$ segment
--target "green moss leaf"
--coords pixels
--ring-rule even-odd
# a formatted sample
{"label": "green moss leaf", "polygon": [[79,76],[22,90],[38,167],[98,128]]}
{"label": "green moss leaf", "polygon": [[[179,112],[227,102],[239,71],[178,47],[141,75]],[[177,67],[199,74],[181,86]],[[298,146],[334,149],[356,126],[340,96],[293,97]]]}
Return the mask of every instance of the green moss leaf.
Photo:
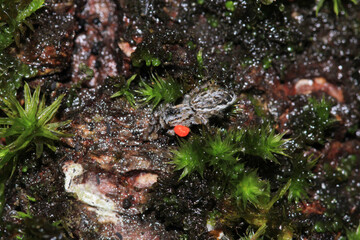
{"label": "green moss leaf", "polygon": [[32,95],[27,82],[24,87],[25,108],[24,109],[12,95],[7,99],[3,98],[1,99],[4,104],[2,108],[7,116],[7,118],[2,118],[1,132],[3,133],[3,137],[7,138],[8,145],[4,146],[2,150],[3,151],[7,150],[14,153],[15,152],[25,148],[33,141],[35,142],[38,157],[40,149],[42,153],[41,143],[46,142],[42,138],[54,140],[58,140],[62,134],[56,130],[58,127],[63,125],[63,123],[51,124],[47,125],[53,118],[60,105],[63,96],[61,96],[49,106],[43,109],[44,100],[39,103],[40,92],[40,88],[39,86]]}
{"label": "green moss leaf", "polygon": [[[343,5],[342,0],[332,0],[333,6],[333,11],[336,15],[337,16],[339,15],[340,11],[344,10],[344,9]],[[325,0],[319,0],[317,1],[316,10],[316,16],[318,16],[319,11],[320,11],[324,4]],[[356,0],[351,0],[352,3],[356,5],[360,1]]]}
{"label": "green moss leaf", "polygon": [[138,74],[134,74],[127,80],[125,84],[122,84],[116,85],[121,88],[118,92],[114,93],[111,97],[112,98],[123,96],[125,97],[132,107],[135,107],[135,98],[134,94],[130,91],[130,86],[132,82],[136,79],[137,75]]}
{"label": "green moss leaf", "polygon": [[248,129],[245,134],[241,142],[242,147],[241,150],[245,153],[250,155],[259,156],[265,160],[269,160],[279,164],[279,163],[274,154],[284,155],[285,156],[289,156],[284,152],[285,148],[284,144],[290,139],[283,139],[284,133],[280,134],[276,134],[274,129],[270,129],[269,125],[260,127],[259,129]]}
{"label": "green moss leaf", "polygon": [[255,170],[248,173],[245,173],[235,187],[234,196],[239,205],[243,207],[244,208],[246,208],[247,203],[249,202],[255,205],[260,204],[260,198],[264,197],[268,198],[270,196],[269,187],[269,183],[260,179],[257,175],[256,171]]}
{"label": "green moss leaf", "polygon": [[237,157],[235,156],[238,151],[236,144],[234,135],[230,133],[217,131],[216,134],[212,135],[208,134],[204,151],[210,156],[210,165],[222,170],[225,174],[232,173],[232,169],[237,162]]}
{"label": "green moss leaf", "polygon": [[183,171],[181,175],[179,180],[192,173],[197,172],[202,176],[204,171],[206,162],[203,156],[202,147],[203,143],[199,137],[196,136],[191,138],[191,139],[187,141],[183,140],[180,141],[180,146],[178,150],[173,151],[174,156],[172,163],[176,165],[176,170],[181,170]]}
{"label": "green moss leaf", "polygon": [[136,91],[142,98],[142,102],[152,104],[154,110],[158,106],[160,102],[169,103],[173,103],[179,98],[183,96],[183,90],[181,85],[170,76],[165,77],[161,77],[156,74],[151,74],[152,86],[143,81],[140,82],[140,89]]}
{"label": "green moss leaf", "polygon": [[346,234],[348,240],[356,240],[360,239],[360,223],[355,231],[347,231]]}

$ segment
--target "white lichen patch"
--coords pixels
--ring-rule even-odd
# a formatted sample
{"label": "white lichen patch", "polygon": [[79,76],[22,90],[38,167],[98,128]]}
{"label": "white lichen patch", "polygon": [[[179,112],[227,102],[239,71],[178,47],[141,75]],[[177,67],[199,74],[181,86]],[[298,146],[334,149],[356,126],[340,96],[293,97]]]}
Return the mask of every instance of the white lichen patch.
{"label": "white lichen patch", "polygon": [[73,162],[67,162],[63,167],[63,171],[65,175],[65,189],[68,193],[70,190],[69,190],[75,177],[82,175],[83,171],[83,167],[79,164],[77,164]]}
{"label": "white lichen patch", "polygon": [[105,209],[92,207],[88,206],[87,209],[87,210],[95,212],[97,214],[97,218],[99,223],[114,223],[116,224],[122,222],[121,220],[122,220],[121,216],[114,211],[109,211]]}
{"label": "white lichen patch", "polygon": [[74,193],[80,201],[87,204],[92,207],[88,209],[97,212],[99,222],[118,222],[118,218],[116,212],[116,205],[114,202],[99,191],[96,185],[96,182],[89,181],[84,183],[77,183],[78,178],[82,175],[84,171],[82,165],[73,162],[69,162],[64,165],[63,169],[65,176],[65,189],[67,192]]}
{"label": "white lichen patch", "polygon": [[157,174],[149,173],[140,173],[136,178],[134,183],[134,187],[141,188],[139,189],[144,188],[151,187],[153,184],[157,182],[158,175]]}

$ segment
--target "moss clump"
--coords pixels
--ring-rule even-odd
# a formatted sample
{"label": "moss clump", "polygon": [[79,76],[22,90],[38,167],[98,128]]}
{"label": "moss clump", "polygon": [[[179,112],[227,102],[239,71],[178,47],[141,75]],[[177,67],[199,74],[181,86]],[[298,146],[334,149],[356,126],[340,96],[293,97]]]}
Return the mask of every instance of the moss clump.
{"label": "moss clump", "polygon": [[114,85],[117,87],[118,87],[122,88],[117,92],[115,93],[110,97],[113,98],[123,96],[125,97],[132,107],[135,107],[136,101],[135,103],[135,98],[133,92],[130,91],[130,86],[132,82],[133,82],[137,75],[135,74],[127,80],[126,83]]}
{"label": "moss clump", "polygon": [[239,151],[238,146],[236,146],[236,141],[235,137],[240,137],[235,134],[227,134],[224,132],[219,131],[214,135],[208,134],[206,137],[206,143],[205,147],[200,146],[199,150],[200,149],[204,148],[205,153],[208,154],[209,158],[207,161],[210,165],[215,167],[219,169],[225,173],[229,172],[237,163],[238,159],[237,159],[236,155]]}
{"label": "moss clump", "polygon": [[350,155],[348,156],[340,159],[338,162],[336,167],[332,166],[328,163],[325,163],[323,167],[324,167],[325,176],[327,180],[338,183],[342,183],[348,181],[349,178],[356,167],[358,163],[358,158],[354,155]]}
{"label": "moss clump", "polygon": [[236,3],[235,3],[232,1],[226,1],[225,4],[225,8],[229,11],[233,12],[235,9]]}
{"label": "moss clump", "polygon": [[8,96],[12,96],[16,95],[16,90],[22,86],[22,78],[29,78],[33,77],[37,74],[37,70],[28,65],[24,64],[19,60],[5,53],[0,53],[0,97]]}
{"label": "moss clump", "polygon": [[266,198],[268,199],[270,197],[269,184],[267,181],[262,181],[257,175],[256,171],[254,170],[249,172],[243,173],[235,187],[233,194],[236,200],[239,205],[242,205],[243,208],[246,208],[248,202],[253,204],[255,205],[259,205],[261,204],[260,199],[262,198]]}
{"label": "moss clump", "polygon": [[[231,130],[227,131],[218,129],[207,131],[203,130],[199,135],[193,135],[187,140],[181,140],[179,148],[173,152],[174,155],[172,163],[176,165],[176,170],[182,170],[179,180],[186,181],[194,175],[202,176],[206,180],[212,196],[216,198],[218,202],[227,202],[227,210],[221,209],[218,220],[223,223],[235,222],[244,219],[250,224],[255,226],[255,229],[260,228],[261,234],[257,231],[258,236],[262,235],[267,221],[267,215],[276,201],[278,201],[287,191],[291,185],[291,179],[287,178],[288,182],[284,185],[271,186],[270,181],[262,177],[252,163],[253,160],[266,162],[270,164],[279,163],[275,156],[282,156],[287,159],[285,144],[288,140],[283,138],[284,134],[275,134],[275,131],[271,129],[269,125],[265,125],[259,129],[252,128],[237,130]],[[270,192],[274,187],[279,189],[276,193]],[[211,209],[217,211],[219,209]]]}
{"label": "moss clump", "polygon": [[0,129],[1,136],[6,138],[7,145],[1,147],[1,162],[0,167],[4,166],[7,162],[5,161],[7,154],[11,154],[21,150],[34,143],[36,147],[36,156],[40,157],[42,153],[44,143],[51,149],[56,150],[53,140],[59,140],[60,137],[69,136],[56,129],[69,123],[69,121],[64,122],[50,123],[54,116],[60,106],[63,95],[58,98],[48,107],[45,106],[45,97],[40,102],[40,87],[38,87],[32,95],[28,85],[26,82],[24,89],[24,94],[25,108],[22,107],[13,95],[6,98],[1,98],[2,105],[2,109],[8,117],[4,118],[0,118],[0,124],[3,126]]}
{"label": "moss clump", "polygon": [[[181,216],[179,204],[187,197],[175,191],[175,186],[198,179],[192,183],[193,188],[189,190],[193,194],[197,185],[196,181],[203,179],[201,184],[206,184],[210,192],[202,196],[205,199],[213,199],[214,205],[202,209],[202,214],[215,229],[221,229],[227,237],[237,239],[248,229],[248,236],[256,236],[256,239],[267,238],[290,239],[297,234],[300,228],[292,224],[292,216],[300,214],[301,210],[294,208],[293,204],[301,202],[308,198],[309,191],[314,185],[314,176],[312,171],[317,161],[312,155],[306,156],[294,149],[295,140],[284,139],[284,133],[277,135],[268,123],[258,127],[247,127],[227,130],[219,129],[202,130],[199,134],[194,134],[186,139],[180,140],[179,148],[173,151],[173,159],[180,181],[172,186],[170,181],[165,188],[155,189],[157,196],[165,194],[165,203],[158,198],[154,204],[159,210],[172,209],[172,217],[163,215],[158,217],[163,220],[172,222],[172,226],[183,222],[185,218],[173,216]],[[180,232],[190,236],[193,229],[179,228]],[[335,225],[329,230],[334,231],[341,230],[341,221],[337,221],[340,225]],[[187,198],[186,204],[196,204]],[[194,215],[188,213],[190,219],[195,219]],[[330,212],[331,216],[338,217],[338,215]],[[241,230],[236,228],[241,223]],[[322,221],[327,222],[326,217]],[[277,205],[280,201],[281,207]],[[216,217],[213,216],[216,211]],[[283,226],[280,230],[279,226]],[[208,234],[212,234],[212,230]]]}
{"label": "moss clump", "polygon": [[[342,0],[332,0],[333,4],[333,10],[334,12],[338,17],[339,13],[340,12],[344,10],[344,8],[342,2]],[[318,2],[317,0],[316,10],[316,14],[317,16],[319,12],[321,8],[322,8],[325,1],[326,0],[319,0]],[[352,3],[356,5],[358,4],[358,0],[351,0]]]}
{"label": "moss clump", "polygon": [[16,44],[19,45],[20,39],[20,33],[24,31],[24,23],[33,30],[32,24],[25,19],[43,6],[45,0],[28,0],[24,1],[16,0],[5,0],[1,1],[0,8],[0,52],[12,44],[15,39]]}
{"label": "moss clump", "polygon": [[196,136],[187,141],[180,140],[180,146],[178,150],[173,151],[174,155],[172,163],[176,165],[176,170],[182,170],[182,173],[179,179],[183,178],[189,174],[197,172],[202,176],[205,169],[206,163],[204,158],[203,151],[202,147],[204,143],[203,139],[197,136]]}
{"label": "moss clump", "polygon": [[144,62],[146,66],[149,67],[154,66],[152,67],[157,67],[161,65],[161,60],[152,54],[148,51],[144,50],[140,51],[137,51],[133,54],[131,58],[132,60],[132,65],[135,67],[141,67]]}
{"label": "moss clump", "polygon": [[284,144],[289,140],[284,140],[283,137],[286,133],[286,132],[280,134],[276,134],[274,129],[270,129],[269,125],[258,128],[251,128],[246,131],[242,136],[241,142],[244,153],[255,156],[258,156],[265,160],[269,160],[274,162],[279,163],[274,154],[286,156],[285,152],[285,148]]}
{"label": "moss clump", "polygon": [[360,239],[360,223],[359,225],[355,231],[347,231],[346,234],[348,240],[355,240]]}
{"label": "moss clump", "polygon": [[311,97],[307,99],[307,103],[300,108],[298,111],[294,111],[294,113],[290,120],[291,125],[294,132],[299,136],[299,140],[305,143],[310,145],[315,144],[324,144],[328,131],[333,125],[335,123],[335,119],[331,115],[331,102],[327,100],[323,97],[320,101],[315,98]]}
{"label": "moss clump", "polygon": [[58,98],[49,106],[45,107],[45,100],[44,96],[40,101],[40,86],[38,86],[33,94],[31,94],[28,84],[26,82],[24,89],[24,100],[25,104],[24,109],[14,96],[10,96],[1,98],[0,107],[7,117],[0,118],[0,136],[6,139],[6,145],[0,145],[0,171],[1,175],[0,182],[0,207],[3,207],[4,201],[4,191],[7,178],[13,174],[20,154],[32,145],[35,145],[36,157],[38,158],[42,155],[44,144],[54,151],[56,150],[54,142],[62,137],[66,137],[68,135],[56,129],[69,123],[69,121],[61,122],[51,122],[60,106],[63,95]]}
{"label": "moss clump", "polygon": [[284,145],[287,141],[283,139],[284,134],[275,134],[275,130],[271,130],[269,126],[260,127],[260,130],[253,128],[237,130],[227,131],[216,130],[215,133],[204,133],[200,136],[195,135],[188,140],[180,142],[180,148],[174,152],[174,159],[173,163],[176,165],[178,170],[182,169],[183,171],[182,177],[196,171],[202,175],[204,167],[203,165],[213,166],[220,171],[226,176],[230,177],[239,173],[233,173],[231,172],[239,168],[237,167],[243,159],[245,155],[256,156],[260,157],[264,160],[271,160],[274,162],[279,163],[275,157],[275,154],[286,156]]}
{"label": "moss clump", "polygon": [[157,74],[151,74],[152,85],[147,84],[143,81],[140,82],[140,89],[137,91],[142,98],[143,103],[152,103],[153,109],[158,106],[160,102],[169,103],[174,103],[178,99],[183,96],[183,91],[182,86],[169,75],[166,77],[161,77]]}
{"label": "moss clump", "polygon": [[173,78],[169,74],[165,77],[160,77],[157,73],[153,74],[153,72],[150,77],[151,83],[150,85],[143,80],[139,81],[139,86],[133,86],[138,89],[131,91],[130,87],[132,82],[136,79],[136,74],[127,80],[125,84],[119,84],[121,90],[115,93],[111,96],[112,98],[122,96],[126,98],[130,104],[134,107],[136,106],[135,95],[136,94],[141,98],[140,102],[146,104],[151,104],[153,110],[161,103],[174,103],[178,99],[183,96],[183,87]]}
{"label": "moss clump", "polygon": [[291,184],[289,188],[288,196],[288,200],[298,202],[308,198],[308,191],[312,183],[313,175],[312,171],[311,171],[314,167],[318,159],[312,159],[312,155],[306,158],[302,154],[298,154],[290,160],[291,164],[291,168],[289,174],[291,180],[292,180]]}

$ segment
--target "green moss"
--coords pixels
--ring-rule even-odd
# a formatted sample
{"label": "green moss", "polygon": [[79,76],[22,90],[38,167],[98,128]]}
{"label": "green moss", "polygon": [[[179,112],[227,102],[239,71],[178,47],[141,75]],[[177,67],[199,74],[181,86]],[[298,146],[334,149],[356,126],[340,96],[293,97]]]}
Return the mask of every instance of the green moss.
{"label": "green moss", "polygon": [[314,226],[314,230],[319,233],[332,232],[339,232],[343,226],[342,221],[342,220],[334,216],[325,220],[321,220],[317,221],[316,222]]}
{"label": "green moss", "polygon": [[1,1],[0,8],[0,52],[12,44],[14,40],[19,46],[20,33],[25,31],[24,29],[23,22],[33,30],[33,28],[30,22],[26,21],[26,18],[33,14],[37,10],[43,6],[44,0],[21,1],[19,0],[5,0]]}
{"label": "green moss", "polygon": [[40,87],[36,88],[35,92],[31,94],[28,84],[26,82],[24,89],[24,109],[14,96],[1,97],[1,110],[8,116],[6,117],[0,118],[0,135],[6,139],[6,145],[0,145],[0,171],[1,175],[0,180],[0,197],[1,205],[4,205],[4,187],[8,177],[9,177],[14,173],[17,162],[21,153],[34,145],[36,152],[36,157],[39,158],[42,154],[44,145],[48,146],[51,150],[55,151],[56,149],[54,142],[62,137],[70,136],[56,129],[69,123],[69,121],[63,122],[51,122],[60,106],[63,95],[58,98],[49,106],[45,107],[45,97],[40,102]]}
{"label": "green moss", "polygon": [[93,78],[94,76],[94,70],[92,69],[84,63],[80,63],[79,66],[79,72],[85,75],[82,79],[81,81],[87,81]]}
{"label": "green moss", "polygon": [[230,11],[233,12],[235,9],[235,5],[233,1],[226,1],[225,4],[225,8]]}
{"label": "green moss", "polygon": [[265,70],[271,67],[272,62],[273,60],[271,56],[265,56],[267,57],[263,58],[262,63],[263,63],[263,67]]}
{"label": "green moss", "polygon": [[[142,80],[137,85],[133,83],[137,75],[135,74],[131,77],[124,83],[117,84],[116,86],[121,88],[120,90],[112,95],[111,98],[119,97],[121,96],[125,97],[132,107],[136,107],[136,95],[140,98],[139,103],[147,104],[151,104],[153,110],[161,103],[174,103],[178,99],[183,96],[183,87],[174,79],[169,75],[162,77],[156,73],[150,75],[151,85]],[[131,89],[131,85],[133,85],[134,90],[137,87],[136,91]],[[120,76],[119,80],[123,80]]]}
{"label": "green moss", "polygon": [[233,134],[229,134],[225,132],[218,131],[215,135],[208,134],[206,141],[206,145],[203,150],[207,153],[210,158],[208,161],[210,165],[215,167],[219,169],[225,173],[229,171],[237,162],[238,160],[235,155],[239,150],[236,145],[234,137],[237,137]]}
{"label": "green moss", "polygon": [[238,240],[260,240],[264,238],[260,236],[265,233],[265,231],[266,227],[262,227],[264,228],[259,228],[259,230],[255,233],[252,228],[248,228],[245,235],[239,238],[241,239]]}
{"label": "green moss", "polygon": [[181,179],[188,175],[192,173],[197,172],[202,176],[206,166],[206,159],[204,158],[202,146],[204,141],[199,137],[195,136],[186,141],[187,140],[180,140],[180,146],[178,150],[173,151],[174,157],[172,163],[176,165],[176,170],[182,170],[182,175],[181,173],[180,179]]}
{"label": "green moss", "polygon": [[254,205],[259,205],[260,203],[260,199],[263,198],[268,198],[270,197],[270,193],[269,184],[267,181],[263,181],[257,176],[256,171],[250,171],[252,172],[244,173],[236,185],[234,190],[233,195],[236,200],[238,204],[245,208],[248,202],[252,203]]}
{"label": "green moss", "polygon": [[330,118],[331,114],[330,113],[331,104],[328,100],[327,102],[324,97],[319,101],[314,98],[309,98],[308,100],[310,104],[310,106],[315,113],[317,118],[318,118],[317,124],[321,129],[325,129],[334,122],[334,121],[335,120]]}
{"label": "green moss", "polygon": [[212,27],[214,28],[218,27],[219,23],[219,22],[218,18],[214,15],[208,15],[206,16],[208,24]]}
{"label": "green moss", "polygon": [[33,215],[28,211],[30,210],[25,211],[27,212],[17,211],[16,215],[12,216],[15,218],[22,219],[31,218],[29,219],[33,218]]}
{"label": "green moss", "polygon": [[319,221],[315,223],[314,228],[315,231],[318,232],[323,233],[321,232],[326,232],[326,227],[324,222],[320,221]]}
{"label": "green moss", "polygon": [[30,78],[36,75],[38,71],[30,66],[23,63],[19,60],[5,53],[0,53],[0,97],[8,96],[12,96],[16,95],[16,90],[22,86],[22,78]]}
{"label": "green moss", "polygon": [[263,127],[258,130],[253,129],[225,131],[216,130],[215,132],[203,133],[200,135],[194,135],[187,140],[182,140],[178,150],[174,151],[174,159],[172,163],[176,165],[176,170],[182,170],[181,179],[190,174],[197,172],[202,176],[206,166],[211,166],[218,174],[219,179],[222,179],[224,186],[232,186],[230,191],[235,198],[245,206],[248,201],[254,204],[259,204],[257,198],[262,197],[269,196],[268,188],[268,184],[260,179],[257,175],[255,169],[245,170],[243,163],[240,163],[246,155],[260,156],[264,160],[269,159],[278,163],[273,153],[281,154],[286,156],[283,145],[287,140],[282,139],[284,134],[276,134],[268,127]]}
{"label": "green moss", "polygon": [[317,143],[324,144],[326,138],[326,134],[328,130],[332,127],[336,120],[331,116],[331,103],[323,97],[320,101],[312,97],[308,99],[308,103],[304,105],[300,111],[291,118],[291,123],[296,134],[300,136],[299,140],[311,145]]}
{"label": "green moss", "polygon": [[289,201],[295,200],[293,201],[297,202],[301,201],[299,200],[305,199],[309,196],[307,196],[307,191],[309,186],[307,182],[307,179],[301,178],[292,178],[293,180],[291,186],[289,190],[288,197]]}
{"label": "green moss", "polygon": [[[230,176],[233,174],[227,174],[226,171],[233,168],[233,166],[237,164],[242,155],[238,153],[260,157],[264,160],[270,160],[279,164],[274,154],[286,156],[284,144],[289,140],[283,139],[284,134],[276,134],[268,125],[257,129],[253,128],[229,131],[215,131],[215,133],[204,133],[200,136],[195,135],[187,141],[196,141],[199,145],[203,157],[210,166],[214,166],[222,170],[226,176]],[[187,146],[186,141],[182,141],[180,148],[180,152],[183,146]],[[191,150],[187,152],[191,157]],[[178,160],[176,163],[182,165]]]}
{"label": "green moss", "polygon": [[349,229],[346,233],[347,239],[350,240],[356,240],[360,239],[360,223],[355,231],[349,231]]}
{"label": "green moss", "polygon": [[291,175],[290,177],[292,181],[289,190],[288,196],[288,200],[298,202],[307,198],[308,198],[308,190],[311,184],[311,180],[313,179],[313,175],[312,171],[318,159],[312,159],[313,156],[311,154],[307,159],[301,154],[299,154],[291,159],[292,168],[291,166]]}
{"label": "green moss", "polygon": [[[40,86],[36,89],[33,95],[31,93],[28,85],[26,82],[24,89],[25,108],[22,108],[21,106],[14,96],[10,96],[1,99],[3,105],[2,109],[8,117],[4,118],[0,118],[0,123],[3,127],[0,130],[1,135],[6,138],[7,145],[1,148],[1,156],[5,152],[15,153],[27,147],[30,143],[34,143],[36,147],[36,156],[40,157],[42,153],[44,144],[54,151],[55,147],[53,141],[58,139],[67,135],[57,130],[57,128],[66,125],[69,121],[65,122],[49,123],[54,116],[60,105],[63,96],[61,96],[49,106],[45,108],[45,97],[40,102]],[[0,160],[0,167],[4,166],[6,162]]]}
{"label": "green moss", "polygon": [[133,82],[137,75],[135,74],[129,78],[126,82],[127,83],[118,84],[114,86],[122,88],[117,92],[115,93],[110,97],[113,98],[123,96],[124,96],[131,105],[133,107],[135,107],[135,100],[134,93],[130,91],[130,86],[132,82]]}
{"label": "green moss", "polygon": [[198,52],[196,58],[197,56],[197,61],[200,68],[203,68],[204,63],[203,60],[202,56],[203,50],[201,47],[200,50]]}
{"label": "green moss", "polygon": [[[343,11],[344,9],[342,2],[342,0],[332,0],[333,4],[333,9],[334,13],[338,16],[340,11]],[[322,8],[325,1],[326,0],[320,0],[317,2],[316,11],[316,16],[317,16],[321,8]],[[351,0],[352,3],[356,5],[357,5],[358,1],[359,0]]]}
{"label": "green moss", "polygon": [[336,167],[331,166],[329,163],[325,163],[324,166],[325,175],[328,180],[333,181],[337,183],[346,182],[351,175],[352,172],[356,167],[358,160],[356,156],[354,155],[348,155],[350,156],[340,159]]}
{"label": "green moss", "polygon": [[282,155],[287,156],[285,152],[285,147],[284,145],[288,140],[283,139],[283,137],[286,133],[279,134],[275,134],[275,130],[271,129],[269,125],[265,126],[258,128],[251,128],[246,131],[243,135],[241,143],[241,147],[243,152],[247,154],[260,157],[265,160],[269,160],[276,163],[279,163],[274,154]]}
{"label": "green moss", "polygon": [[183,96],[183,91],[182,86],[169,75],[166,77],[161,77],[157,74],[151,74],[152,86],[143,81],[140,82],[140,88],[136,91],[142,98],[142,102],[146,103],[150,103],[153,105],[153,109],[157,107],[161,102],[168,103],[174,103],[178,99]]}
{"label": "green moss", "polygon": [[261,3],[265,5],[269,5],[273,3],[275,1],[273,0],[261,0]]}
{"label": "green moss", "polygon": [[[268,125],[264,125],[259,128],[245,128],[227,131],[218,129],[205,131],[201,131],[199,135],[194,134],[186,140],[181,140],[179,147],[174,153],[173,162],[176,166],[176,170],[182,170],[180,178],[181,182],[198,173],[211,183],[209,187],[213,195],[219,202],[228,201],[230,206],[225,207],[226,211],[220,211],[217,218],[219,222],[228,223],[244,220],[259,231],[255,232],[256,238],[260,238],[264,233],[265,229],[273,229],[273,223],[267,223],[273,221],[271,217],[277,210],[273,207],[288,191],[290,195],[289,200],[302,199],[307,196],[307,185],[300,186],[291,182],[296,178],[302,179],[306,184],[308,175],[304,174],[304,170],[309,170],[313,165],[309,164],[308,168],[303,166],[301,161],[297,161],[298,165],[297,169],[298,173],[296,176],[287,176],[285,172],[279,179],[284,179],[285,184],[275,184],[271,176],[264,177],[264,169],[255,167],[253,161],[264,161],[271,165],[280,167],[277,156],[283,155],[283,160],[292,161],[285,152],[287,139],[283,139],[284,134],[277,134]],[[294,230],[286,223],[280,223],[289,226],[285,232],[275,232],[284,239],[292,235]],[[212,171],[211,179],[207,179],[206,171]],[[280,216],[276,221],[282,222]],[[289,191],[292,187],[292,192]]]}
{"label": "green moss", "polygon": [[157,67],[161,65],[161,60],[157,57],[150,53],[148,50],[143,49],[134,52],[131,57],[133,67],[141,67],[144,62],[147,67],[154,66],[152,67]]}

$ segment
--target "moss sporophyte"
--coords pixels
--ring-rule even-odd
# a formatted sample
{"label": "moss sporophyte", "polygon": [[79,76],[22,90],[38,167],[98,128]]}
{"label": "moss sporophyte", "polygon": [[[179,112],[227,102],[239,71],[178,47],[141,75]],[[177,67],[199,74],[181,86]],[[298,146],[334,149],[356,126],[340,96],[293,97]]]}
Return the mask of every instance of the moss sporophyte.
{"label": "moss sporophyte", "polygon": [[8,177],[12,175],[16,167],[16,164],[22,152],[28,149],[33,145],[35,146],[36,158],[40,158],[43,152],[44,144],[53,151],[57,150],[54,141],[61,139],[59,138],[71,136],[58,130],[58,128],[62,127],[69,123],[72,120],[60,122],[51,122],[60,106],[62,99],[64,95],[59,96],[50,106],[45,106],[45,96],[40,101],[40,86],[38,86],[32,95],[27,83],[24,84],[24,106],[23,108],[14,96],[3,97],[0,99],[1,109],[7,117],[0,118],[0,136],[5,139],[6,145],[0,145],[0,171],[1,175],[0,182],[0,196],[3,200],[4,187]]}

